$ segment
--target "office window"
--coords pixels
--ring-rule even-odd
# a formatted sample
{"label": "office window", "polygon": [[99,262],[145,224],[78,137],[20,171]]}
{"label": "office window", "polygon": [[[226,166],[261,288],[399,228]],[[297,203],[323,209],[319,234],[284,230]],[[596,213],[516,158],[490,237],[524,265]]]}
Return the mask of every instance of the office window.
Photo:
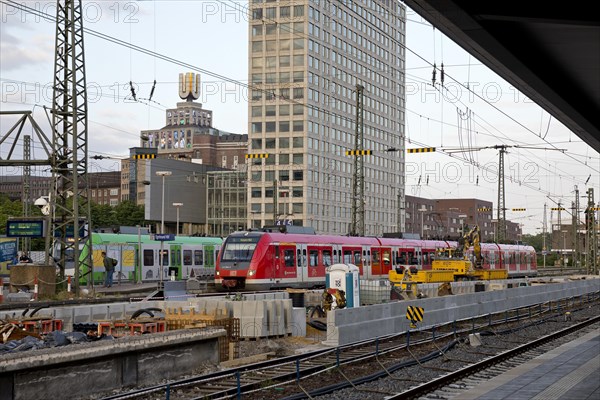
{"label": "office window", "polygon": [[290,130],[290,125],[289,121],[281,121],[283,122],[279,122],[279,132],[289,132]]}
{"label": "office window", "polygon": [[262,36],[262,24],[260,25],[252,25],[252,35],[253,37],[257,37]]}
{"label": "office window", "polygon": [[265,122],[265,132],[270,133],[275,132],[276,130],[276,122]]}
{"label": "office window", "polygon": [[276,106],[274,105],[267,105],[265,108],[265,116],[275,116],[276,114]]}
{"label": "office window", "polygon": [[252,52],[262,52],[263,48],[263,42],[261,41],[253,41],[252,44]]}
{"label": "office window", "polygon": [[293,121],[293,131],[296,132],[300,132],[304,131],[304,121]]}
{"label": "office window", "polygon": [[304,16],[304,5],[295,5],[294,8],[294,17],[300,17]]}

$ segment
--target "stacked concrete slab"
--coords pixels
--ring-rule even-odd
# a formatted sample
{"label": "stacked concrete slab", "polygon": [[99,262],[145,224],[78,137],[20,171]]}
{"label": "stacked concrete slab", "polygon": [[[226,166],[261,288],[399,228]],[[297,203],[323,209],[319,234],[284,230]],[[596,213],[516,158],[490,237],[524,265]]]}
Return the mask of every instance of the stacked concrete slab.
{"label": "stacked concrete slab", "polygon": [[508,309],[521,307],[583,295],[600,292],[600,279],[589,279],[577,281],[556,283],[538,286],[520,287],[504,290],[498,290],[396,302],[349,309],[339,309],[327,314],[327,338],[324,344],[335,346],[401,333],[409,329],[410,321],[406,318],[407,306],[416,306],[424,308],[424,319],[417,327],[423,328],[503,311]]}

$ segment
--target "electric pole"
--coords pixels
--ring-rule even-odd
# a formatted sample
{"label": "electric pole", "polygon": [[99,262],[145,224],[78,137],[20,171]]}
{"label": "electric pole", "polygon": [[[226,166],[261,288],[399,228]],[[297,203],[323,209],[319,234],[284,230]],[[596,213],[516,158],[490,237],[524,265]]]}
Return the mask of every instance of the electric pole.
{"label": "electric pole", "polygon": [[[31,196],[31,164],[27,164],[23,166],[23,183],[22,196],[23,216],[26,217],[30,216],[31,212],[31,205],[32,201]],[[23,140],[23,160],[27,162],[31,160],[31,137],[28,135],[24,135]],[[25,252],[29,253],[30,249],[31,238],[25,237],[21,239],[21,250]]]}
{"label": "electric pole", "polygon": [[364,122],[363,118],[364,108],[363,98],[364,94],[364,85],[356,84],[356,114],[355,143],[354,150],[349,155],[354,155],[353,185],[352,192],[351,226],[350,236],[365,236],[365,221],[364,216],[365,212],[364,183],[364,161],[363,156],[370,154],[370,151],[363,150],[364,142]]}
{"label": "electric pole", "polygon": [[504,156],[507,148],[519,148],[545,150],[557,150],[562,152],[567,151],[564,149],[548,148],[520,145],[495,145],[493,146],[489,146],[470,148],[448,148],[448,147],[441,149],[447,153],[453,153],[477,151],[488,149],[495,149],[499,150],[498,178],[497,219],[495,234],[495,243],[502,243],[506,238],[506,217],[505,194]]}
{"label": "electric pole", "polygon": [[[85,267],[86,271],[90,274],[87,281],[93,283],[93,270],[91,246],[91,225],[89,196],[88,165],[87,95],[85,71],[82,0],[58,0],[57,6],[53,100],[51,112],[52,116],[52,156],[51,160],[52,178],[51,200],[52,220],[51,234],[56,242],[49,251],[60,249],[57,260],[61,278],[64,278],[64,271],[67,260],[67,250],[72,248],[75,268],[74,275],[74,290],[78,292],[81,267]],[[84,257],[80,260],[80,246],[88,243],[88,250]]]}
{"label": "electric pole", "polygon": [[596,274],[598,271],[598,242],[597,231],[598,229],[595,216],[596,211],[600,210],[600,207],[595,207],[594,202],[594,195],[593,188],[589,188],[587,191],[588,199],[588,203],[585,211],[586,217],[585,216],[586,226],[586,272],[589,274]]}
{"label": "electric pole", "polygon": [[577,267],[579,262],[580,255],[579,248],[578,230],[579,218],[578,219],[579,211],[579,191],[576,185],[574,189],[575,195],[575,200],[572,204],[572,231],[573,237],[572,239],[573,257],[574,266]]}
{"label": "electric pole", "polygon": [[506,238],[506,219],[505,196],[504,173],[504,155],[506,151],[506,146],[498,146],[499,150],[498,183],[497,217],[496,232],[496,243],[503,243]]}

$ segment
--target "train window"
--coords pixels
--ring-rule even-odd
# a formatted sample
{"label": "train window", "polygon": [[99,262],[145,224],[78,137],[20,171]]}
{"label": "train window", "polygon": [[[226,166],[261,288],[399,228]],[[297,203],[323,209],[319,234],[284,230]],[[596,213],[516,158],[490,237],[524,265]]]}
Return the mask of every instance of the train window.
{"label": "train window", "polygon": [[409,264],[412,265],[417,265],[418,263],[417,257],[416,257],[414,252],[409,252],[408,255]]}
{"label": "train window", "polygon": [[353,264],[357,265],[357,266],[362,264],[361,253],[360,251],[354,251],[354,260]]}
{"label": "train window", "polygon": [[194,265],[198,266],[202,266],[204,261],[203,256],[203,250],[194,250]]}
{"label": "train window", "polygon": [[323,262],[326,268],[327,267],[331,265],[332,265],[332,255],[331,250],[323,250],[322,257],[323,255]]}
{"label": "train window", "polygon": [[333,250],[333,263],[336,264],[340,262],[341,251]]}
{"label": "train window", "polygon": [[168,266],[169,264],[169,250],[164,249],[162,258],[163,266]]}
{"label": "train window", "polygon": [[178,251],[173,250],[171,253],[171,261],[170,265],[179,265],[181,260],[180,259],[180,252]]}
{"label": "train window", "polygon": [[210,251],[209,250],[206,254],[206,264],[210,266],[214,265],[215,256],[214,252]]}
{"label": "train window", "polygon": [[373,250],[372,253],[372,260],[373,264],[378,264],[380,261],[380,255],[379,250]]}
{"label": "train window", "polygon": [[154,266],[154,251],[150,249],[145,249],[147,250],[143,250],[143,265],[146,266]]}
{"label": "train window", "polygon": [[294,259],[294,250],[290,249],[284,249],[284,262],[286,267],[294,267],[295,264]]}
{"label": "train window", "polygon": [[297,252],[297,265],[298,267],[302,267],[302,258],[301,254],[302,254],[300,249],[298,249]]}
{"label": "train window", "polygon": [[221,260],[224,261],[229,261],[246,262],[251,260],[254,251],[258,242],[259,238],[257,237],[239,238],[231,237],[227,239],[224,247]]}
{"label": "train window", "polygon": [[183,250],[183,265],[188,266],[192,265],[192,250]]}
{"label": "train window", "polygon": [[343,263],[347,264],[352,263],[352,252],[348,250],[345,250],[343,254]]}
{"label": "train window", "polygon": [[310,250],[309,253],[309,266],[314,267],[316,267],[318,264],[318,251],[316,250]]}
{"label": "train window", "polygon": [[388,250],[384,250],[383,253],[383,261],[384,265],[389,266],[390,264],[391,257],[390,255],[390,251]]}

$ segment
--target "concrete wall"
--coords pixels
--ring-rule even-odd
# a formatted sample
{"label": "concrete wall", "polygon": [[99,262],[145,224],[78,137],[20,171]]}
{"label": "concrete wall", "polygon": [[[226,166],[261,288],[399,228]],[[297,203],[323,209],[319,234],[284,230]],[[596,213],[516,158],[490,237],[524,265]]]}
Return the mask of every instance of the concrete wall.
{"label": "concrete wall", "polygon": [[416,325],[422,328],[501,311],[508,309],[522,307],[600,291],[600,279],[584,280],[508,289],[405,301],[348,309],[335,310],[327,314],[327,338],[323,344],[335,346],[400,333],[409,329],[410,321],[406,319],[407,306],[416,306],[424,308],[424,320]]}
{"label": "concrete wall", "polygon": [[97,342],[9,355],[0,357],[0,400],[60,399],[81,397],[105,393],[118,388],[141,385],[152,385],[163,379],[168,379],[191,373],[207,363],[219,364],[219,337],[225,336],[225,331],[221,329],[213,329],[208,331],[189,330],[123,338],[118,340]]}

